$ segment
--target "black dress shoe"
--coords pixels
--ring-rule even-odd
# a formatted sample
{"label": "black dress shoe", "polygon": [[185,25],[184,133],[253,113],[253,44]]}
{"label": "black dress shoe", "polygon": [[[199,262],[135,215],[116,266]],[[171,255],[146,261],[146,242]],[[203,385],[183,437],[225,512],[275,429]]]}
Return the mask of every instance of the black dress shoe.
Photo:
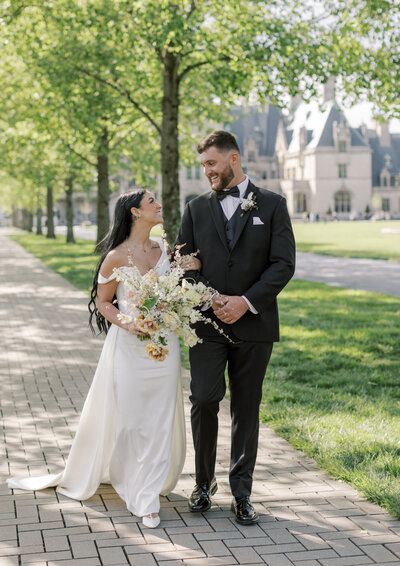
{"label": "black dress shoe", "polygon": [[211,505],[211,496],[215,494],[218,488],[215,477],[210,484],[206,484],[196,485],[194,490],[191,495],[189,499],[188,504],[190,511],[195,512],[204,512],[210,509]]}
{"label": "black dress shoe", "polygon": [[235,497],[232,503],[231,509],[235,514],[236,523],[237,522],[243,525],[249,525],[254,524],[258,522],[259,518],[258,514],[250,502],[249,496],[244,496],[242,497]]}

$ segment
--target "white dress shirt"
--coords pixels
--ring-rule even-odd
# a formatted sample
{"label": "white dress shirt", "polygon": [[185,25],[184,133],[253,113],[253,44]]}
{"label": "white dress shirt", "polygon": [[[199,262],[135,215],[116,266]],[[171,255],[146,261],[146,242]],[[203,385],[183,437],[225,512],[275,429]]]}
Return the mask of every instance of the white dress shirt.
{"label": "white dress shirt", "polygon": [[[231,218],[240,204],[242,198],[243,199],[249,183],[249,178],[246,176],[242,182],[237,185],[240,193],[240,197],[236,197],[229,195],[219,202],[228,221]],[[242,297],[245,300],[249,307],[250,312],[254,314],[258,314],[258,312],[246,297],[243,294]]]}
{"label": "white dress shirt", "polygon": [[240,198],[229,195],[222,200],[220,202],[223,211],[225,215],[228,220],[232,217],[240,203],[240,199],[244,197],[250,179],[246,176],[244,180],[240,183],[237,186],[240,192]]}

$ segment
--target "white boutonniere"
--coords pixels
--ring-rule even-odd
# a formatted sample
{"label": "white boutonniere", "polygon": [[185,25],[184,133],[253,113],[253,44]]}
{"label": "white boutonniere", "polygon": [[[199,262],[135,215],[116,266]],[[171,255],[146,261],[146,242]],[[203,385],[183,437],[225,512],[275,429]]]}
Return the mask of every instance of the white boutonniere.
{"label": "white boutonniere", "polygon": [[241,208],[243,211],[241,215],[242,217],[245,212],[247,212],[251,210],[256,210],[259,208],[258,207],[255,196],[253,192],[250,192],[246,198],[241,199],[241,205],[240,203]]}

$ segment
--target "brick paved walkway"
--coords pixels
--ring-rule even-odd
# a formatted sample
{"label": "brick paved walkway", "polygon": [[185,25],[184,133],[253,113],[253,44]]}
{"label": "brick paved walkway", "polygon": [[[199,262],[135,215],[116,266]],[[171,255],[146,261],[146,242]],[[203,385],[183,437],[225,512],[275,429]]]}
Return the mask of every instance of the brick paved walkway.
{"label": "brick paved walkway", "polygon": [[60,471],[68,453],[79,415],[101,349],[102,339],[92,339],[87,328],[86,297],[14,243],[0,234],[0,376],[1,417],[3,421],[0,466],[0,566],[34,563],[38,565],[81,565],[196,566],[266,564],[272,566],[346,566],[376,564],[388,566],[400,564],[400,523],[380,508],[367,502],[346,484],[332,480],[311,461],[265,427],[261,428],[259,456],[253,498],[261,517],[259,525],[242,528],[232,520],[227,476],[229,453],[229,412],[227,404],[223,404],[218,457],[217,477],[220,488],[211,511],[201,516],[188,513],[186,499],[193,486],[193,453],[188,429],[188,454],[184,472],[174,493],[162,500],[160,529],[142,530],[140,520],[130,514],[110,486],[102,485],[94,497],[84,502],[73,501],[57,494],[51,489],[34,493],[8,490],[4,480],[9,474],[18,475]]}

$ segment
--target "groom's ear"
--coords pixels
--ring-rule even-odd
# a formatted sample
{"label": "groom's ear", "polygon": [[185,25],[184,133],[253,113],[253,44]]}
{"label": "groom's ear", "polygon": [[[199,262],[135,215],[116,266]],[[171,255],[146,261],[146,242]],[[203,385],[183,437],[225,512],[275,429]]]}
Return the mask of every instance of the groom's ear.
{"label": "groom's ear", "polygon": [[233,151],[229,156],[231,165],[235,166],[239,164],[240,164],[240,155],[236,152]]}

